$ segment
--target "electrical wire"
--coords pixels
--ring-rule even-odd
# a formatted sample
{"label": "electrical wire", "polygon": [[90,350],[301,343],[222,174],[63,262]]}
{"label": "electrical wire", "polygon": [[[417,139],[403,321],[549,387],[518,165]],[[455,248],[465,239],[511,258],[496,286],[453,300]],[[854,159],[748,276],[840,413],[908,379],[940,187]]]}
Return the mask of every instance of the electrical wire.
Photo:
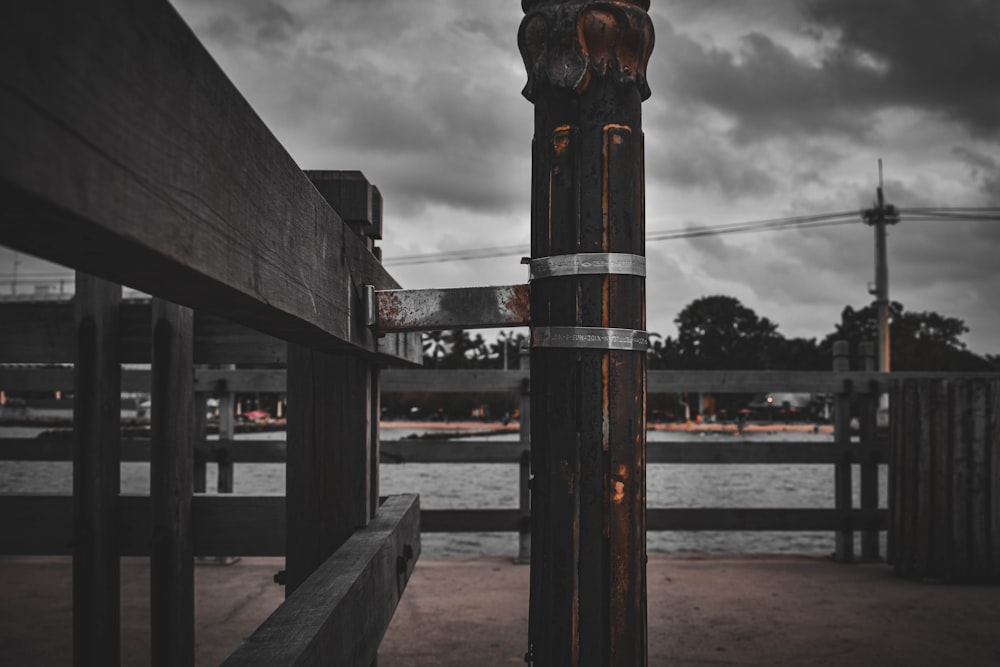
{"label": "electrical wire", "polygon": [[[844,211],[835,213],[767,219],[747,222],[729,223],[712,226],[693,226],[680,229],[649,233],[645,236],[647,242],[701,237],[733,233],[743,233],[794,228],[809,228],[857,223],[858,219],[858,211]],[[460,261],[491,258],[529,253],[531,249],[524,245],[514,245],[483,248],[463,249],[433,253],[405,255],[386,258],[383,263],[394,266],[413,265],[449,261]]]}

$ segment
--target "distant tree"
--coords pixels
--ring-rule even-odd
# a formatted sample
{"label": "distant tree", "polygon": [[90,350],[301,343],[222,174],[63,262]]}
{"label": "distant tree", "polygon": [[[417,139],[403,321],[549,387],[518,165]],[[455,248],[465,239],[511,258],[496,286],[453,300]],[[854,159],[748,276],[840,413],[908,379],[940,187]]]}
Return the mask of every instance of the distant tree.
{"label": "distant tree", "polygon": [[[939,370],[962,371],[988,371],[996,368],[989,358],[981,357],[967,350],[961,336],[969,331],[963,320],[931,311],[907,312],[899,302],[891,302],[890,307],[890,357],[892,370],[927,371]],[[863,341],[877,341],[877,308],[872,304],[856,310],[848,305],[841,313],[841,322],[835,325],[835,330],[824,339],[820,346],[825,355],[831,355],[833,341],[848,340],[852,355],[857,355],[858,344]]]}
{"label": "distant tree", "polygon": [[830,354],[825,354],[815,338],[782,338],[774,344],[774,351],[771,356],[770,363],[770,368],[777,370],[829,370],[831,366]]}
{"label": "distant tree", "polygon": [[440,364],[440,360],[448,354],[449,347],[442,331],[431,331],[423,333],[423,360],[425,365],[437,368]]}
{"label": "distant tree", "polygon": [[656,370],[663,369],[675,369],[680,367],[679,360],[679,350],[677,341],[673,338],[669,336],[665,338],[660,334],[652,331],[649,335],[650,346],[648,352],[648,368]]}
{"label": "distant tree", "polygon": [[697,299],[686,306],[674,320],[678,327],[678,352],[679,362],[684,368],[699,369],[762,369],[769,368],[772,355],[777,351],[783,338],[777,332],[777,326],[768,319],[760,317],[733,297],[717,295]]}
{"label": "distant tree", "polygon": [[467,357],[467,352],[474,347],[466,331],[459,329],[455,329],[444,332],[443,337],[448,346],[448,353],[441,362],[441,368],[465,368],[471,366]]}
{"label": "distant tree", "polygon": [[507,365],[507,369],[515,369],[520,368],[520,361],[521,349],[528,347],[528,341],[526,336],[522,333],[513,334],[513,332],[501,332],[502,336],[498,336],[495,342],[489,346],[490,356],[493,362],[491,366],[502,370],[504,363],[504,354],[506,349]]}

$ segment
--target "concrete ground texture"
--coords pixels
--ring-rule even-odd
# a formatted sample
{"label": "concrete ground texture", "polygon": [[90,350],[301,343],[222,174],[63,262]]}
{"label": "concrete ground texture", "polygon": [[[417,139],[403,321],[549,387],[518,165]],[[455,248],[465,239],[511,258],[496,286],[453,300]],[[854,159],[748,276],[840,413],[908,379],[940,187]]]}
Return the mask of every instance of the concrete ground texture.
{"label": "concrete ground texture", "polygon": [[[1000,664],[1000,587],[947,585],[898,579],[885,564],[842,565],[817,557],[686,557],[652,554],[648,566],[649,664],[689,667],[803,665],[995,667]],[[527,643],[528,568],[501,557],[470,559],[420,559],[378,654],[379,667],[522,665]],[[71,663],[71,566],[68,557],[2,557],[0,565],[0,665],[62,665]],[[283,600],[283,590],[271,581],[283,560],[251,558],[226,566],[202,564],[196,568],[197,665],[217,665]],[[148,665],[148,560],[122,558],[122,664]]]}

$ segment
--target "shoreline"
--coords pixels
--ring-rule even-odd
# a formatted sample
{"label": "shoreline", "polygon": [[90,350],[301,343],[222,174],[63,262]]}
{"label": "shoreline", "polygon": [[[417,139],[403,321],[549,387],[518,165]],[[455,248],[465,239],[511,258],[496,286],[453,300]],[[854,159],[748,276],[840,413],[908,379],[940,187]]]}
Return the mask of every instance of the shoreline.
{"label": "shoreline", "polygon": [[[477,433],[487,431],[494,433],[518,433],[520,428],[518,420],[513,420],[505,425],[499,421],[456,420],[448,421],[382,420],[379,427],[383,429],[406,429],[431,432],[446,431]],[[774,422],[770,423],[750,422],[743,425],[742,433],[780,433],[784,432],[833,434],[833,425],[810,422]],[[691,422],[659,422],[647,423],[647,431],[740,434],[738,426],[731,422],[700,423]],[[0,427],[38,428],[53,431],[60,431],[72,428],[72,421],[46,418],[22,418],[6,420],[0,418]],[[285,420],[273,420],[268,422],[238,424],[235,432],[242,433],[281,431],[285,429]],[[149,429],[147,425],[127,424],[122,427],[124,432],[142,432]],[[212,424],[206,429],[206,433],[218,433],[217,424]]]}
{"label": "shoreline", "polygon": [[[520,425],[515,420],[505,426],[500,421],[452,421],[430,422],[414,420],[382,420],[379,425],[384,429],[389,428],[436,431],[440,430],[461,431],[499,431],[517,433]],[[724,433],[739,434],[738,426],[733,423],[660,422],[647,424],[647,431]],[[833,424],[817,424],[812,422],[776,423],[751,423],[744,424],[743,433],[793,432],[804,433],[833,433]]]}

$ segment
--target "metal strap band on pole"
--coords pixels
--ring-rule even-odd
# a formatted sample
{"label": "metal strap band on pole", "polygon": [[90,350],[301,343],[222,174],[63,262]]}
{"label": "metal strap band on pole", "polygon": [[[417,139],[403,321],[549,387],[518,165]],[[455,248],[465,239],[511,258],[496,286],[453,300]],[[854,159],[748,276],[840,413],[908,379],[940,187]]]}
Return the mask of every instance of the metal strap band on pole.
{"label": "metal strap band on pole", "polygon": [[577,254],[557,255],[531,259],[529,281],[559,276],[568,276],[588,274],[614,274],[646,276],[646,257],[627,253],[579,253]]}
{"label": "metal strap band on pole", "polygon": [[646,331],[618,328],[588,327],[537,327],[532,329],[532,348],[578,348],[612,350],[623,350],[645,352],[648,348],[648,335]]}

